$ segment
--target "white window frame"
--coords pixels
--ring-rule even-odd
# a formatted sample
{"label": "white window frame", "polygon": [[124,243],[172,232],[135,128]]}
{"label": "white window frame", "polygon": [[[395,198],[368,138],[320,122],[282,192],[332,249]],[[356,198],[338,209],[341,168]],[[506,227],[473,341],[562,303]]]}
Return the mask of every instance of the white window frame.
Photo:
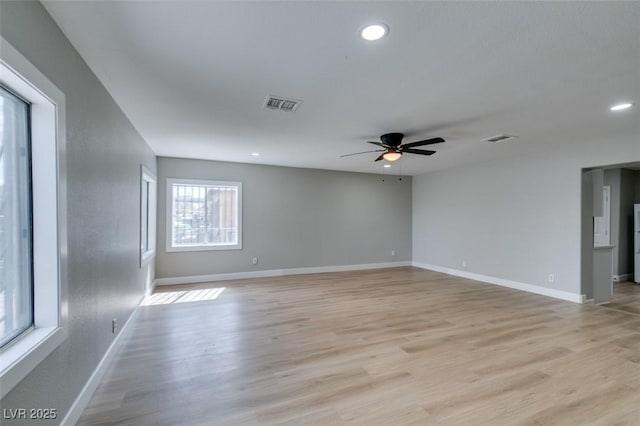
{"label": "white window frame", "polygon": [[67,297],[66,149],[65,120],[65,95],[23,56],[4,39],[0,37],[0,81],[31,104],[32,184],[33,208],[33,269],[34,325],[0,350],[0,398],[4,396],[66,339],[68,318]]}
{"label": "white window frame", "polygon": [[[242,182],[234,181],[218,181],[208,180],[186,179],[168,178],[166,185],[166,252],[173,252],[202,251],[229,250],[242,250]],[[172,236],[173,228],[173,197],[172,190],[174,184],[199,185],[226,186],[236,186],[238,189],[238,216],[237,220],[238,228],[238,243],[234,245],[203,245],[181,246],[173,246]]]}
{"label": "white window frame", "polygon": [[[140,268],[149,263],[155,257],[156,249],[156,233],[157,199],[157,180],[155,175],[147,168],[141,164],[140,208]],[[149,246],[148,250],[145,250],[145,241],[143,241],[145,234],[143,229],[146,225],[146,233]],[[143,195],[148,184],[148,199],[144,199]]]}

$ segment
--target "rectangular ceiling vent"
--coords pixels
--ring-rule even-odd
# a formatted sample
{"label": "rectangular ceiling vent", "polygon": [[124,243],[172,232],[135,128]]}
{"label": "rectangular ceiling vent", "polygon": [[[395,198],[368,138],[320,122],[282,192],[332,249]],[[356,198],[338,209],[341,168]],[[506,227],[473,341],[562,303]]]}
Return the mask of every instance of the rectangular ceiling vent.
{"label": "rectangular ceiling vent", "polygon": [[302,102],[301,100],[272,95],[268,95],[264,104],[264,108],[268,109],[277,110],[288,112],[295,112]]}
{"label": "rectangular ceiling vent", "polygon": [[494,143],[498,143],[516,138],[516,136],[510,135],[501,134],[487,138],[481,140]]}

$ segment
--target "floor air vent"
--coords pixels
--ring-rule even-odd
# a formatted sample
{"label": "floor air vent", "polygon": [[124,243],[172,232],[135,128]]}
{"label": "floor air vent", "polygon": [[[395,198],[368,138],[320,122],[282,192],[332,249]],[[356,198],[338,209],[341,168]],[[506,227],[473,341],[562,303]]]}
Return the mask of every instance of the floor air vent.
{"label": "floor air vent", "polygon": [[277,110],[288,112],[294,112],[303,101],[294,99],[277,96],[269,95],[265,101],[264,108],[268,109]]}

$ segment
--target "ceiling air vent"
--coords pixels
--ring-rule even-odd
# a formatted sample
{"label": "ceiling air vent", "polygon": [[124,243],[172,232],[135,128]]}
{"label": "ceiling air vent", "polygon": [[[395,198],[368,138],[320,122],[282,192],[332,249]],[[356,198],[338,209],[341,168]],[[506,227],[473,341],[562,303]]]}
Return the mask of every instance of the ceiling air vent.
{"label": "ceiling air vent", "polygon": [[303,101],[299,100],[277,96],[269,95],[266,99],[264,106],[264,108],[283,111],[288,112],[294,112],[299,106]]}
{"label": "ceiling air vent", "polygon": [[516,136],[510,135],[501,134],[487,138],[481,140],[484,141],[495,143],[499,143],[508,140],[516,138]]}

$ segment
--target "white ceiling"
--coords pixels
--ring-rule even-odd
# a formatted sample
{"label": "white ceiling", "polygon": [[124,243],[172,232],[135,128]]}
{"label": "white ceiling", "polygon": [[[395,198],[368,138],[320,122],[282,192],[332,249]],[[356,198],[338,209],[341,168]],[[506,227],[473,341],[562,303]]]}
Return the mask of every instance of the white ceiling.
{"label": "white ceiling", "polygon": [[[55,1],[44,5],[157,155],[366,172],[382,172],[382,162],[374,163],[375,153],[344,158],[338,156],[371,148],[365,141],[374,140],[382,133],[396,131],[408,134],[404,142],[439,136],[447,140],[433,157],[405,155],[391,170],[413,175],[444,168],[513,155],[587,137],[638,137],[640,130],[639,107],[613,115],[607,107],[621,100],[640,102],[640,2],[317,2]],[[261,108],[268,93],[304,100],[296,113],[285,113]],[[382,21],[390,27],[389,36],[378,42],[364,42],[357,33],[363,25]],[[520,136],[514,141],[494,145],[479,140],[502,132]]]}

